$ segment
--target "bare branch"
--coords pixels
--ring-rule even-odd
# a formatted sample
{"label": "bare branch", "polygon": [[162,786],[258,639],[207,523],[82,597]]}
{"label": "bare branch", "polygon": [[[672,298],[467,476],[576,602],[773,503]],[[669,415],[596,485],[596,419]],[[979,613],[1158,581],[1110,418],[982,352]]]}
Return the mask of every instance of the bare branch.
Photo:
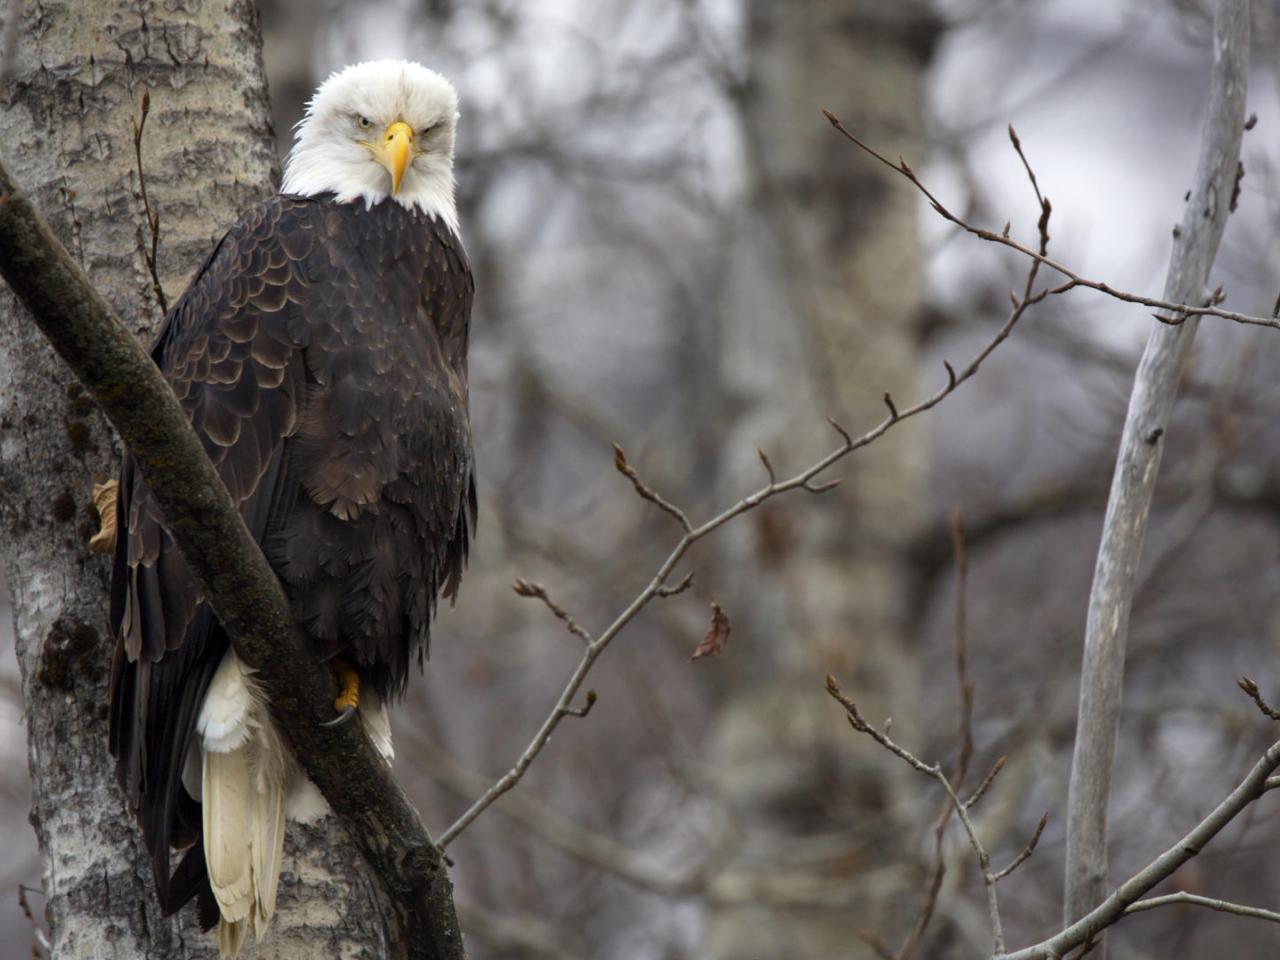
{"label": "bare branch", "polygon": [[[53,947],[32,910],[28,897],[28,893],[35,893],[43,896],[44,891],[40,888],[30,887],[20,882],[17,886],[17,896],[20,909],[31,926],[33,937],[37,948],[52,957],[53,953]],[[33,950],[33,959],[40,955]]]}
{"label": "bare branch", "polygon": [[[956,674],[960,704],[960,728],[961,740],[954,784],[957,790],[963,785],[974,750],[972,723],[974,700],[974,685],[969,677],[967,662],[967,588],[968,564],[961,512],[956,508],[951,513],[950,522],[956,583],[956,599],[954,631]],[[969,803],[974,803],[998,772],[1001,761],[989,776],[986,783]]]}
{"label": "bare branch", "polygon": [[1280,912],[1235,903],[1206,897],[1185,892],[1178,892],[1171,894],[1145,899],[1131,905],[1124,911],[1126,915],[1162,906],[1177,904],[1188,904],[1201,906],[1214,910],[1264,920],[1275,923],[1280,923]]}
{"label": "bare branch", "polygon": [[585,703],[581,708],[569,707],[562,707],[558,708],[561,716],[570,716],[578,718],[583,718],[587,717],[590,711],[599,698],[594,690],[589,690],[586,695]]}
{"label": "bare branch", "polygon": [[857,731],[866,734],[883,747],[913,768],[931,777],[938,777],[941,768],[936,764],[926,764],[895,742],[884,732],[871,725],[863,718],[854,701],[843,693],[834,677],[828,673],[825,682],[826,690],[831,697],[839,702],[846,712],[847,719],[851,727]]}
{"label": "bare branch", "polygon": [[841,437],[847,446],[852,447],[855,442],[848,431],[832,417],[826,417],[827,421],[832,427]]}
{"label": "bare branch", "polygon": [[590,644],[592,640],[590,633],[578,624],[574,618],[562,607],[550,598],[545,587],[538,583],[527,581],[522,578],[517,578],[513,584],[512,588],[515,593],[522,597],[540,600],[554,616],[564,622],[569,632],[578,637],[586,644]]}
{"label": "bare branch", "polygon": [[990,857],[979,837],[965,805],[961,802],[949,779],[943,771],[940,764],[927,764],[893,741],[884,733],[870,726],[860,714],[854,701],[843,694],[834,678],[829,673],[826,678],[826,691],[844,707],[848,721],[855,730],[866,734],[883,747],[913,768],[937,780],[943,787],[972,847],[983,877],[987,894],[989,917],[992,927],[996,956],[1003,955],[1005,949],[995,877],[990,868]]}
{"label": "bare branch", "polygon": [[1237,681],[1238,686],[1252,699],[1262,714],[1272,720],[1280,720],[1280,713],[1268,705],[1262,696],[1258,684],[1248,677],[1242,676]]}
{"label": "bare branch", "polygon": [[[1107,887],[1108,808],[1120,712],[1128,623],[1138,579],[1138,569],[1164,445],[1158,441],[1168,429],[1179,381],[1190,357],[1198,322],[1194,318],[1177,326],[1157,325],[1152,329],[1135,378],[1112,482],[1088,608],[1076,736],[1069,790],[1064,914],[1068,923],[1086,914],[1102,899]],[[1201,297],[1230,211],[1226,199],[1230,196],[1242,139],[1249,50],[1249,6],[1246,0],[1218,0],[1215,10],[1214,59],[1210,103],[1195,182],[1173,250],[1164,293],[1166,300],[1181,304]]]}
{"label": "bare branch", "polygon": [[[926,198],[934,211],[944,219],[979,239],[1007,247],[1051,269],[1068,279],[1065,283],[1049,291],[1056,295],[1078,287],[1091,289],[1118,300],[1169,312],[1176,317],[1214,316],[1243,324],[1280,328],[1280,318],[1256,316],[1222,309],[1211,303],[1196,304],[1189,301],[1195,292],[1185,300],[1157,299],[1119,289],[1105,282],[1088,278],[1062,263],[1012,238],[1005,232],[998,233],[971,224],[948,209],[928,188],[905,163],[893,163],[846,128],[836,115],[825,109],[822,113],[838,132],[876,160],[903,176]],[[1177,324],[1181,319],[1169,320],[1161,318],[1162,322]]]}
{"label": "bare branch", "polygon": [[663,586],[658,588],[657,592],[657,596],[663,598],[671,597],[684,592],[692,586],[694,578],[693,572],[689,572],[678,583],[673,586]]}
{"label": "bare branch", "polygon": [[801,486],[805,491],[814,494],[822,494],[830,491],[839,486],[843,481],[839,478],[820,483],[807,482]]}
{"label": "bare branch", "polygon": [[630,479],[636,492],[641,498],[654,504],[678,521],[687,534],[693,527],[684,511],[663,498],[641,480],[634,468],[627,461],[622,447],[614,442],[615,464],[616,469]]}
{"label": "bare branch", "polygon": [[1015,858],[1009,865],[994,874],[994,879],[998,881],[1003,879],[1012,873],[1024,862],[1032,856],[1050,817],[1047,811],[1042,816],[1032,837],[1028,844]]}
{"label": "bare branch", "polygon": [[1007,762],[1008,757],[1002,755],[996,761],[987,775],[969,799],[962,804],[966,809],[970,809],[976,805],[988,791]]}
{"label": "bare branch", "polygon": [[[626,607],[585,649],[581,659],[570,675],[560,697],[511,768],[439,836],[438,847],[442,851],[493,803],[517,784],[550,739],[595,662],[614,639],[654,598],[668,595],[667,580],[692,546],[739,516],[760,506],[763,502],[796,489],[819,494],[834,488],[839,479],[816,484],[814,479],[847,456],[871,444],[894,427],[937,406],[977,373],[987,358],[1005,341],[1028,308],[1044,299],[1046,290],[1027,297],[1010,312],[1003,325],[957,374],[948,364],[949,382],[919,402],[888,417],[857,438],[832,418],[827,420],[841,438],[841,444],[793,476],[770,482],[696,527],[682,510],[664,501],[640,481],[619,445],[615,445],[615,467],[631,480],[639,495],[675,517],[686,530],[645,588]],[[1029,269],[1028,285],[1033,281],[1038,264]]]}
{"label": "bare branch", "polygon": [[1237,816],[1267,791],[1269,778],[1280,765],[1280,741],[1271,745],[1240,784],[1212,811],[1184,836],[1123,883],[1096,908],[1049,939],[1009,954],[1001,960],[1058,960],[1072,950],[1085,944],[1121,918],[1142,895],[1170,876],[1185,863],[1200,853],[1203,848]]}
{"label": "bare branch", "polygon": [[139,230],[139,240],[152,282],[153,292],[162,315],[168,312],[168,302],[158,274],[159,213],[152,211],[147,192],[145,175],[142,158],[142,145],[144,129],[150,110],[150,95],[148,90],[143,90],[140,115],[138,120],[131,120],[136,169],[146,225],[149,235],[149,244],[143,239]]}
{"label": "bare branch", "polygon": [[[973,686],[968,677],[967,664],[966,600],[967,596],[967,556],[959,508],[952,510],[950,521],[957,592],[955,629],[956,674],[960,695],[960,713],[959,722],[961,743],[953,782],[958,790],[966,778],[973,751],[972,724]],[[938,814],[934,827],[933,850],[926,876],[925,895],[911,928],[897,955],[896,960],[909,960],[930,925],[946,871],[944,839],[954,808],[949,797]],[[990,785],[1003,762],[1002,757],[997,766],[988,776],[977,794],[966,803],[971,806]],[[884,731],[888,736],[889,724],[887,720]],[[953,373],[950,365],[946,364],[949,373]]]}
{"label": "bare branch", "polygon": [[763,449],[758,448],[757,453],[768,475],[770,485],[776,483],[776,475],[773,467],[768,457],[765,453]]}

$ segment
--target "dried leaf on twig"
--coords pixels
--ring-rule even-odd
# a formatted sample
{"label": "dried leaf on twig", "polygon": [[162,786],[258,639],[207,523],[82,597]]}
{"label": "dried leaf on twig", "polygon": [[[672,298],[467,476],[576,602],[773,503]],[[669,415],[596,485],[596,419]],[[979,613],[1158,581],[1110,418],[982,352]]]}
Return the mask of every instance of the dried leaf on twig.
{"label": "dried leaf on twig", "polygon": [[729,619],[722,609],[716,602],[712,601],[710,605],[712,610],[712,620],[702,641],[698,644],[690,658],[691,660],[718,655],[726,645],[730,632],[731,627]]}

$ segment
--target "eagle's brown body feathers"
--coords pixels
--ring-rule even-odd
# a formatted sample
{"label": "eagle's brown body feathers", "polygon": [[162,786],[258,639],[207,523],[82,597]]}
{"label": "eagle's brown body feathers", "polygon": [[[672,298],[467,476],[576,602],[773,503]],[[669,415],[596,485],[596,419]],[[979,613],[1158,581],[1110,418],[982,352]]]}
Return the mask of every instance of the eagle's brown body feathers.
{"label": "eagle's brown body feathers", "polygon": [[[473,283],[462,244],[442,221],[389,200],[371,206],[281,195],[259,205],[227,234],[168,317],[152,352],[279,577],[318,659],[346,656],[384,699],[402,690],[413,660],[424,652],[437,595],[455,593],[475,521],[473,462],[467,403],[466,349]],[[163,907],[172,912],[197,894],[210,906],[198,802],[181,782],[202,701],[229,644],[164,528],[159,508],[128,458],[122,468],[118,507],[119,537],[113,570],[111,620],[118,644],[113,670],[110,744],[124,786],[147,837]],[[183,862],[171,873],[170,848],[187,849]]]}

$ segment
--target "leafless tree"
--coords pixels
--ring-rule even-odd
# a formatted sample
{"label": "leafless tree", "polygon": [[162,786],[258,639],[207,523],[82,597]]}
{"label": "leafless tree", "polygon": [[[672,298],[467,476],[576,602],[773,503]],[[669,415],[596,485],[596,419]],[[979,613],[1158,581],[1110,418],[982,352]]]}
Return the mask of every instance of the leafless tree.
{"label": "leafless tree", "polygon": [[[1101,904],[1122,943],[1198,957],[1225,928],[1241,944],[1260,942],[1267,925],[1220,913],[1224,905],[1264,921],[1280,887],[1248,883],[1266,848],[1257,777],[1236,778],[1270,748],[1256,708],[1229,687],[1237,672],[1263,676],[1258,641],[1277,581],[1258,560],[1277,550],[1268,310],[1250,291],[1268,267],[1228,232],[1219,261],[1231,300],[1170,289],[1157,298],[1084,255],[1077,226],[1088,204],[1062,202],[1070,174],[1041,166],[1076,147],[1024,136],[1042,191],[1056,198],[1052,252],[1032,227],[1046,209],[1006,143],[1016,173],[993,190],[991,140],[1010,116],[1057,116],[1084,82],[1176,84],[1163,63],[1126,53],[1126,25],[1082,35],[1057,63],[1027,5],[834,3],[720,5],[687,0],[550,6],[502,0],[333,7],[296,30],[297,6],[264,4],[275,121],[282,132],[319,76],[348,60],[382,54],[386,35],[456,78],[465,96],[460,160],[468,244],[480,281],[472,386],[483,479],[481,540],[462,598],[397,724],[399,777],[452,859],[460,922],[473,956],[740,956],[744,948],[784,955],[977,956],[992,952],[991,898],[1006,946],[1087,944],[1061,920],[1067,786],[1085,598],[1134,358],[1128,339],[1094,334],[1107,292],[1146,303],[1106,317],[1125,331],[1201,309],[1213,315],[1158,447],[1171,444],[1152,503],[1152,531],[1136,574],[1112,811],[1111,876],[1167,880],[1155,897]],[[38,85],[7,101],[4,159],[121,317],[141,334],[223,224],[268,186],[271,158],[260,95],[251,121],[218,125],[247,144],[228,166],[164,166],[184,115],[208,96],[240,108],[184,57],[214,47],[203,31],[147,4],[107,17],[115,46],[93,47],[104,85],[72,125],[65,68],[43,113]],[[41,667],[31,612],[70,583],[77,623],[100,624],[101,572],[85,551],[89,482],[110,473],[115,441],[30,329],[5,326],[1,362],[25,377],[1,402],[38,407],[42,418],[0,434],[6,488],[38,491],[5,504],[22,550],[11,557],[26,663]],[[984,47],[1001,91],[972,111],[927,110],[935,64],[966,36]],[[131,919],[146,895],[120,809],[102,810]],[[1246,151],[1241,211],[1261,231],[1266,159]],[[1204,13],[1188,5],[1177,20],[1189,63],[1210,47]],[[1181,868],[1159,854],[1190,828],[1214,842]],[[849,737],[846,715],[910,755],[913,766]],[[39,146],[9,132],[73,138],[64,173]],[[937,266],[969,256],[966,284],[930,294]],[[944,217],[921,221],[918,192],[937,172]],[[26,681],[29,710],[53,709],[69,691]],[[820,106],[888,162],[880,165],[821,119]],[[331,863],[359,863],[359,855],[306,835]],[[131,156],[144,88],[153,98],[138,158]],[[856,714],[822,693],[823,673],[833,672]],[[353,884],[379,903],[371,873],[325,878]],[[1189,100],[1204,71],[1182,69],[1176,89]],[[56,942],[63,889],[48,882]],[[688,662],[698,643],[724,644],[720,655]],[[96,758],[86,715],[78,753]],[[1073,120],[1072,140],[1091,144],[1093,128]],[[70,673],[77,702],[93,675]],[[967,363],[1000,349],[969,381]],[[1159,246],[1134,225],[1134,249]],[[195,179],[211,196],[186,206]],[[945,400],[913,424],[909,412]]]}

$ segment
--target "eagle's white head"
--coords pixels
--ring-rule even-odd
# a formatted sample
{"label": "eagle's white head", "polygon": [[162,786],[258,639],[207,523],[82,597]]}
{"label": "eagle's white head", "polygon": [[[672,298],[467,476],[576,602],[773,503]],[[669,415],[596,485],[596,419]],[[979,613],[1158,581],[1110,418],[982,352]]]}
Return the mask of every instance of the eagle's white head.
{"label": "eagle's white head", "polygon": [[456,90],[443,76],[412,61],[386,60],[355,64],[333,74],[317,89],[296,129],[295,144],[286,160],[281,192],[306,196],[332,192],[339,203],[363,199],[368,207],[390,196],[403,205],[440,218],[456,233],[458,228],[454,195],[453,154],[458,105]]}

